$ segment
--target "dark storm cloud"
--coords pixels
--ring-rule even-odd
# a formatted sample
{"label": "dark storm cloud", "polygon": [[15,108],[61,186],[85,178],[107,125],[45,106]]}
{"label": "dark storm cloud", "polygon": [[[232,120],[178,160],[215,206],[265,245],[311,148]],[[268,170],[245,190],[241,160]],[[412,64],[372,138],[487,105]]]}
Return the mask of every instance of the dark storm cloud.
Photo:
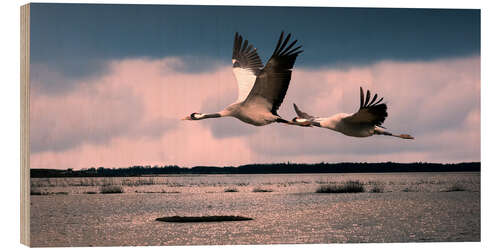
{"label": "dark storm cloud", "polygon": [[[386,59],[399,60],[429,60],[445,57],[457,57],[480,53],[480,10],[357,8],[269,7],[189,6],[143,5],[37,4],[31,5],[31,54],[32,62],[48,64],[69,77],[78,77],[102,72],[102,60],[138,57],[162,58],[166,56],[193,58],[206,58],[229,63],[234,32],[238,31],[259,49],[261,55],[265,60],[272,51],[281,30],[292,32],[304,47],[305,52],[298,60],[303,67],[315,67],[331,65],[343,66],[357,64],[367,64]],[[191,72],[213,67],[211,63],[199,62],[195,59],[189,63]]]}

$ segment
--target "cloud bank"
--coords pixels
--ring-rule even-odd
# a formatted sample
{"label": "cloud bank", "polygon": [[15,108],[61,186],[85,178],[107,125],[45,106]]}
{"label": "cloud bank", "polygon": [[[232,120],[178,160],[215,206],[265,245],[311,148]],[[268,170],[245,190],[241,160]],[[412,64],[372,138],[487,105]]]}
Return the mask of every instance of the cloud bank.
{"label": "cloud bank", "polygon": [[231,118],[196,121],[183,121],[179,119],[193,112],[216,112],[237,99],[237,88],[230,66],[219,66],[214,71],[197,73],[182,69],[190,62],[174,57],[155,59],[138,58],[109,61],[106,65],[106,71],[91,78],[79,78],[63,91],[47,92],[48,79],[64,80],[58,73],[48,70],[39,70],[36,79],[32,77],[31,108],[31,168],[52,168],[125,167],[138,164],[177,164],[182,166],[205,165],[235,165],[258,162],[279,162],[398,161],[402,162],[425,161],[451,162],[480,160],[480,57],[473,57],[420,62],[385,61],[360,67],[305,69],[298,67],[293,74],[289,90],[279,112],[285,119],[295,117],[291,103],[296,103],[307,112],[319,116],[329,116],[339,112],[355,112],[359,104],[359,86],[377,93],[387,101],[389,115],[383,126],[396,133],[409,133],[417,138],[413,141],[381,136],[365,138],[351,138],[326,129],[293,127],[277,124],[260,127],[254,127]]}

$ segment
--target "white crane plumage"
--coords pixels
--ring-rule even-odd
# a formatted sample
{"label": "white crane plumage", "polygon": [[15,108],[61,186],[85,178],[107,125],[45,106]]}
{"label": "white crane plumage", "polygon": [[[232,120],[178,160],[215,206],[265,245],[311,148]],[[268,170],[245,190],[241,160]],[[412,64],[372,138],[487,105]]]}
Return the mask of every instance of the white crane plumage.
{"label": "white crane plumage", "polygon": [[234,117],[244,122],[257,126],[267,125],[273,122],[278,122],[297,125],[280,117],[277,112],[286,94],[290,81],[293,66],[297,57],[302,51],[300,46],[293,47],[297,43],[297,39],[287,46],[291,36],[289,33],[284,40],[284,33],[282,32],[272,55],[264,68],[256,49],[245,40],[237,32],[235,35],[232,58],[233,66],[233,72],[238,83],[238,97],[236,101],[221,111],[212,114],[194,113],[182,119],[185,120],[200,120],[210,118],[216,118],[230,116]]}
{"label": "white crane plumage", "polygon": [[360,107],[358,111],[352,114],[340,113],[326,118],[314,117],[300,110],[296,104],[294,104],[294,108],[298,116],[292,120],[292,122],[302,126],[315,126],[330,129],[341,133],[348,136],[359,137],[366,137],[374,135],[383,135],[392,136],[404,139],[414,139],[413,137],[407,134],[393,134],[385,130],[385,128],[381,126],[387,116],[387,105],[381,102],[384,98],[377,99],[378,95],[376,93],[371,100],[371,92],[368,90],[365,98],[363,90],[360,86]]}

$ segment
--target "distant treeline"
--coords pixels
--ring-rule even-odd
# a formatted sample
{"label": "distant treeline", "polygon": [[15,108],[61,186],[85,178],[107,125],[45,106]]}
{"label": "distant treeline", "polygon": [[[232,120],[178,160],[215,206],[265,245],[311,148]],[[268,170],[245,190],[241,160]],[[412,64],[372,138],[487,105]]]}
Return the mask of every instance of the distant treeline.
{"label": "distant treeline", "polygon": [[419,163],[402,163],[386,162],[384,163],[318,163],[314,164],[292,163],[257,164],[243,165],[237,167],[229,166],[224,167],[206,166],[198,166],[190,168],[179,167],[175,165],[165,166],[134,166],[126,168],[106,168],[102,167],[77,170],[69,169],[65,170],[45,169],[30,169],[31,178],[56,177],[117,177],[170,174],[265,174],[288,173],[371,173],[394,172],[457,172],[461,171],[468,172],[472,171],[476,172],[480,172],[480,162],[457,163],[453,164],[429,163],[417,162]]}

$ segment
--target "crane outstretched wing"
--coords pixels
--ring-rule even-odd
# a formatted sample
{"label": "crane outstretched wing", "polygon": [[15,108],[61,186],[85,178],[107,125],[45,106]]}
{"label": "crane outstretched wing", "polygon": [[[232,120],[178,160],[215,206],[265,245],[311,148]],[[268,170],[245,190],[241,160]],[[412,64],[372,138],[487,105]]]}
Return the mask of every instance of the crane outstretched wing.
{"label": "crane outstretched wing", "polygon": [[282,32],[272,56],[258,75],[254,85],[247,98],[244,103],[259,102],[258,98],[263,98],[268,106],[268,108],[275,116],[286,94],[290,81],[293,66],[297,57],[303,51],[299,49],[303,46],[293,46],[297,43],[297,39],[287,46],[291,36],[289,33],[284,40],[284,32]]}
{"label": "crane outstretched wing", "polygon": [[377,99],[377,93],[371,99],[371,94],[369,89],[366,94],[366,99],[362,88],[360,86],[360,107],[358,111],[352,115],[341,119],[345,122],[349,123],[364,124],[362,123],[374,125],[381,126],[387,116],[387,105],[384,103],[380,103],[384,98]]}
{"label": "crane outstretched wing", "polygon": [[263,65],[256,48],[251,45],[249,45],[247,40],[243,40],[242,36],[236,32],[234,41],[233,50],[232,60],[233,66],[233,72],[237,80],[238,84],[238,97],[237,102],[243,102],[247,97],[249,93],[253,87],[257,77]]}

